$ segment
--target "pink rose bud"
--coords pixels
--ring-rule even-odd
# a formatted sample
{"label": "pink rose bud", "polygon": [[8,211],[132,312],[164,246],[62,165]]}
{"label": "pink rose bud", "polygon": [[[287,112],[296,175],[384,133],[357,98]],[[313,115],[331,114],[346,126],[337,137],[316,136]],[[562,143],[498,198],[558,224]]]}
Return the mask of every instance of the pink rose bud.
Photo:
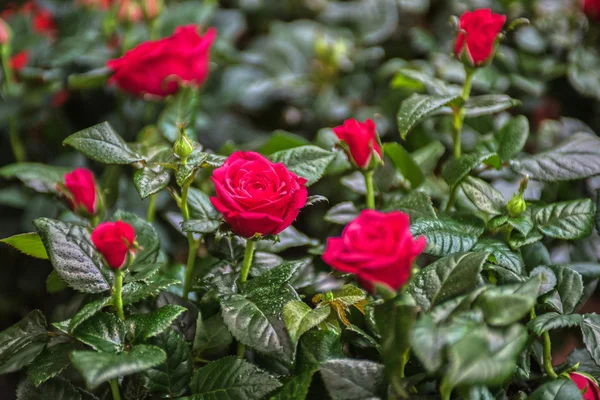
{"label": "pink rose bud", "polygon": [[0,17],[0,45],[3,45],[9,43],[11,38],[11,32],[10,28],[6,22],[2,19]]}
{"label": "pink rose bud", "polygon": [[119,20],[124,22],[131,23],[135,23],[141,21],[143,14],[141,6],[134,0],[121,0],[120,4],[118,8],[117,16]]}
{"label": "pink rose bud", "polygon": [[365,210],[344,228],[342,236],[328,238],[322,259],[334,269],[342,272],[355,274],[365,289],[372,291],[375,283],[384,284],[395,290],[399,289],[409,280],[412,270],[412,265],[415,259],[425,248],[426,242],[424,236],[414,239],[410,231],[410,221],[408,215],[397,211],[386,213],[373,210]]}
{"label": "pink rose bud", "polygon": [[195,86],[199,86],[207,79],[209,71],[210,47],[216,36],[216,31],[213,27],[207,31],[204,36],[199,36],[196,25],[190,25],[177,28],[172,36],[158,40],[145,42],[127,52],[120,58],[107,61],[107,66],[115,72],[108,82],[117,84],[121,89],[137,95],[150,94],[158,96],[165,96],[175,93],[181,84]]}
{"label": "pink rose bud", "polygon": [[460,31],[456,39],[454,52],[458,58],[464,60],[463,56],[465,56],[471,66],[478,66],[483,64],[492,58],[497,37],[502,29],[506,20],[506,16],[498,14],[492,13],[490,9],[478,9],[472,12],[466,11],[460,18]]}
{"label": "pink rose bud", "polygon": [[258,153],[238,151],[230,156],[222,166],[214,170],[212,177],[216,190],[216,197],[211,197],[211,202],[218,211],[223,214],[225,222],[229,224],[233,232],[242,237],[249,238],[256,234],[265,235],[277,234],[290,226],[306,203],[307,199],[306,180],[289,171],[283,163],[273,163]]}
{"label": "pink rose bud", "polygon": [[344,121],[343,125],[333,128],[333,131],[342,142],[342,146],[345,150],[350,160],[359,168],[364,169],[368,169],[370,164],[371,158],[374,154],[380,161],[382,157],[382,150],[377,138],[376,126],[373,121],[369,119],[362,123],[354,119],[348,119]]}
{"label": "pink rose bud", "polygon": [[133,227],[127,223],[122,221],[104,222],[98,225],[92,232],[91,239],[95,247],[102,255],[109,266],[113,269],[119,269],[126,265],[128,253],[135,254],[136,249],[135,238],[135,231]]}
{"label": "pink rose bud", "polygon": [[162,9],[163,5],[161,0],[144,0],[142,1],[144,12],[144,13],[147,19],[152,20],[158,17]]}
{"label": "pink rose bud", "polygon": [[90,170],[83,168],[78,168],[64,175],[64,190],[66,190],[65,196],[74,212],[81,210],[90,215],[96,214],[97,210],[98,197],[97,190],[93,174]]}
{"label": "pink rose bud", "polygon": [[584,374],[575,372],[569,374],[570,378],[580,390],[582,394],[583,400],[600,400],[600,391],[597,382],[592,378]]}

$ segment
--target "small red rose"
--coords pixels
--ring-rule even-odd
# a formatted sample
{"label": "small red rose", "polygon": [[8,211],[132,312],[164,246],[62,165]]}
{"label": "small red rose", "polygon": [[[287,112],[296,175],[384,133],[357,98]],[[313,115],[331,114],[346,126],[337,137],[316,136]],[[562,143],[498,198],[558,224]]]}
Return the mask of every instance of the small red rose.
{"label": "small red rose", "polygon": [[114,73],[108,82],[116,84],[122,89],[136,95],[149,94],[159,96],[165,96],[175,93],[181,85],[199,86],[207,79],[209,71],[210,47],[216,36],[216,29],[210,28],[203,36],[199,36],[196,25],[177,27],[173,35],[163,39],[143,43],[126,53],[122,57],[108,61],[107,65]]}
{"label": "small red rose", "polygon": [[472,65],[477,66],[481,65],[488,61],[493,55],[496,40],[506,21],[506,16],[499,14],[492,13],[490,9],[478,9],[472,12],[466,11],[460,18],[460,31],[456,39],[455,46],[455,54],[460,60],[464,53]]}
{"label": "small red rose", "polygon": [[586,400],[600,400],[600,390],[596,381],[589,377],[580,373],[574,372],[569,374],[570,379],[574,382],[577,387],[581,390],[583,399]]}
{"label": "small red rose", "polygon": [[29,52],[25,50],[18,53],[12,56],[9,61],[10,68],[17,72],[21,70],[27,65],[29,58]]}
{"label": "small red rose", "polygon": [[600,20],[600,0],[583,0],[583,12],[591,19],[598,21]]}
{"label": "small red rose", "polygon": [[322,258],[328,264],[338,271],[355,274],[365,289],[372,291],[375,283],[385,284],[396,291],[408,281],[411,274],[413,261],[425,248],[426,242],[424,236],[414,239],[409,229],[410,223],[408,215],[397,211],[386,213],[373,210],[365,210],[344,228],[341,237],[329,238]]}
{"label": "small red rose", "polygon": [[307,199],[306,180],[289,171],[284,164],[272,162],[258,153],[238,151],[232,154],[221,167],[214,170],[212,177],[216,190],[216,196],[210,198],[211,202],[219,212],[223,214],[225,220],[230,226],[233,232],[242,237],[249,238],[257,234],[264,235],[277,234],[290,226],[306,203]]}
{"label": "small red rose", "polygon": [[98,225],[92,232],[91,239],[95,247],[102,255],[109,266],[113,269],[120,269],[126,264],[129,253],[135,254],[136,247],[135,242],[135,231],[133,227],[127,223],[122,221],[104,222]]}
{"label": "small red rose", "polygon": [[96,215],[98,199],[97,190],[93,174],[90,170],[83,168],[78,168],[64,175],[64,188],[68,192],[64,194],[74,212],[81,209],[89,215]]}
{"label": "small red rose", "polygon": [[382,150],[377,138],[376,126],[371,119],[367,119],[364,123],[353,119],[348,119],[344,121],[343,125],[333,128],[333,131],[342,142],[350,160],[354,162],[359,168],[364,169],[368,168],[373,154],[381,160],[382,154]]}

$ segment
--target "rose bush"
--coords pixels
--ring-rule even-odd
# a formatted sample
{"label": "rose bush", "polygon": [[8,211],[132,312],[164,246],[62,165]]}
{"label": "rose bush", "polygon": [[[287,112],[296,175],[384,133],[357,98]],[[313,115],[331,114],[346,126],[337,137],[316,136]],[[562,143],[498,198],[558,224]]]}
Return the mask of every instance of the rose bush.
{"label": "rose bush", "polygon": [[600,242],[598,200],[600,161],[597,109],[600,98],[596,22],[589,2],[544,0],[483,2],[376,1],[308,2],[102,0],[63,2],[48,0],[7,7],[0,23],[0,154],[0,223],[4,277],[0,282],[0,398],[24,400],[118,400],[449,399],[597,399],[600,373],[598,295]]}

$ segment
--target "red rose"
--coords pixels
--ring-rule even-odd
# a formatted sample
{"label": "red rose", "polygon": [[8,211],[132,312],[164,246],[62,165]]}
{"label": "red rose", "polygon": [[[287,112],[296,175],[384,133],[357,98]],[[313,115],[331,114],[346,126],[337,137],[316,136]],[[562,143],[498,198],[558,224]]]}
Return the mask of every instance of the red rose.
{"label": "red rose", "polygon": [[586,15],[590,18],[596,20],[600,20],[600,0],[584,0],[583,3],[583,10]]}
{"label": "red rose", "polygon": [[377,138],[376,127],[373,121],[369,119],[362,123],[354,119],[348,119],[344,121],[343,125],[333,128],[333,131],[342,142],[349,158],[360,168],[368,168],[373,152],[380,158],[382,157],[382,151]]}
{"label": "red rose", "polygon": [[492,55],[494,48],[496,39],[500,32],[506,20],[506,16],[498,14],[492,13],[490,9],[479,9],[472,12],[466,11],[460,18],[460,31],[456,39],[455,46],[455,54],[460,60],[464,51],[472,64],[476,66],[485,63]]}
{"label": "red rose", "polygon": [[34,11],[32,24],[33,26],[33,30],[51,39],[54,39],[56,35],[56,31],[57,27],[52,14],[50,11],[43,9],[38,9]]}
{"label": "red rose", "polygon": [[100,224],[92,231],[91,238],[94,245],[104,258],[109,266],[114,269],[119,269],[123,267],[127,260],[127,256],[129,252],[135,253],[135,231],[133,227],[127,223],[122,221],[104,222]]}
{"label": "red rose", "polygon": [[64,175],[64,188],[67,190],[66,197],[74,211],[81,209],[93,216],[97,211],[97,201],[98,199],[96,186],[93,174],[90,170],[83,168],[78,168],[73,171]]}
{"label": "red rose", "polygon": [[345,227],[341,237],[329,238],[322,258],[328,264],[338,271],[355,274],[367,290],[373,290],[373,283],[383,283],[395,290],[399,289],[403,284],[407,282],[411,274],[413,261],[425,248],[426,242],[424,237],[414,239],[409,229],[410,222],[408,215],[401,212],[396,212],[385,213],[373,210],[365,210],[354,220]]}
{"label": "red rose", "polygon": [[238,151],[231,155],[222,166],[214,170],[212,178],[216,188],[216,197],[211,197],[211,201],[217,210],[223,214],[225,220],[237,235],[247,238],[251,237],[258,233],[262,235],[278,234],[292,223],[307,200],[307,190],[305,186],[307,180],[292,173],[281,163],[273,163],[258,153]]}
{"label": "red rose", "polygon": [[159,96],[165,96],[176,92],[181,82],[187,85],[200,86],[208,77],[209,53],[211,45],[216,36],[216,29],[210,28],[204,36],[200,36],[195,25],[190,25],[177,28],[172,36],[159,40],[146,42],[125,53],[121,58],[109,60],[106,65],[115,72],[109,81],[116,84],[122,89],[134,94],[142,95],[146,93]]}
{"label": "red rose", "polygon": [[29,52],[25,50],[18,53],[12,56],[9,62],[10,68],[18,72],[27,65],[29,57]]}
{"label": "red rose", "polygon": [[597,382],[591,378],[585,375],[580,373],[575,372],[569,374],[570,379],[574,382],[577,387],[581,390],[583,399],[586,400],[600,400],[600,391],[598,387]]}

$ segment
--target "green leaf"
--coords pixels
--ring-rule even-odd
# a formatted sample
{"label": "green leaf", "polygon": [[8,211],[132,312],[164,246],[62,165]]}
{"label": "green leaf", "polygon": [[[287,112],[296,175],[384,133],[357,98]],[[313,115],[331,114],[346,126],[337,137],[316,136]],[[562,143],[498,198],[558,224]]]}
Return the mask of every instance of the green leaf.
{"label": "green leaf", "polygon": [[92,351],[76,351],[71,354],[72,363],[81,374],[89,388],[94,388],[100,384],[109,380],[143,371],[156,366],[164,362],[166,358],[165,352],[159,347],[148,345],[134,345],[128,352],[116,353],[99,353]]}
{"label": "green leaf", "polygon": [[412,351],[418,358],[426,369],[430,372],[435,372],[441,367],[443,362],[442,351],[446,343],[439,329],[429,314],[422,314],[419,319],[415,321],[411,334],[410,339]]}
{"label": "green leaf", "polygon": [[489,253],[489,261],[494,264],[501,266],[518,275],[524,275],[524,262],[519,252],[512,251],[503,241],[497,239],[483,238],[470,250],[475,251],[484,251]]}
{"label": "green leaf", "polygon": [[[17,400],[87,400],[91,397],[82,397],[82,393],[66,379],[61,377],[56,377],[46,382],[45,382],[36,388],[33,383],[27,380],[22,381],[18,386],[16,396]],[[97,400],[94,396],[90,398]],[[89,393],[85,392],[87,395],[91,395]]]}
{"label": "green leaf", "polygon": [[157,296],[160,292],[169,287],[174,285],[181,284],[181,281],[174,279],[160,278],[150,282],[132,282],[123,286],[123,305],[130,305],[151,296]]}
{"label": "green leaf", "polygon": [[475,244],[481,232],[467,230],[461,222],[448,218],[439,219],[423,217],[418,219],[412,223],[410,229],[413,237],[424,236],[427,244],[424,252],[436,256],[443,256],[470,250]]}
{"label": "green leaf", "polygon": [[440,259],[421,270],[408,285],[407,292],[411,294],[419,306],[424,310],[430,310],[435,305],[469,292],[477,286],[479,274],[488,255],[485,251],[475,253],[466,253],[454,254]]}
{"label": "green leaf", "polygon": [[518,217],[510,217],[506,220],[511,226],[522,234],[526,236],[530,234],[534,226],[533,221],[529,215],[526,213]]}
{"label": "green leaf", "polygon": [[319,307],[312,309],[302,301],[291,301],[284,306],[283,311],[283,318],[291,340],[294,345],[298,342],[299,338],[306,332],[326,320],[329,315],[331,310],[330,307]]}
{"label": "green leaf", "polygon": [[54,269],[48,276],[46,280],[46,289],[47,293],[51,294],[58,293],[69,287],[62,280],[58,274]]}
{"label": "green leaf", "polygon": [[500,192],[486,182],[478,178],[468,176],[462,181],[461,186],[462,190],[478,209],[490,215],[499,215],[505,212],[506,206],[506,200]]}
{"label": "green leaf", "polygon": [[182,227],[184,232],[205,233],[210,233],[215,231],[220,227],[222,216],[214,207],[210,201],[210,197],[202,191],[190,187],[188,195],[188,204],[190,211],[190,220],[183,223]]}
{"label": "green leaf", "polygon": [[333,400],[356,400],[384,398],[385,388],[384,370],[383,366],[374,362],[366,360],[348,359],[342,359],[338,360],[330,360],[323,363],[320,372],[327,391]]}
{"label": "green leaf", "polygon": [[545,332],[555,329],[577,326],[581,324],[583,320],[582,316],[579,314],[562,315],[554,312],[550,312],[538,316],[532,320],[526,326],[540,337]]}
{"label": "green leaf", "polygon": [[33,310],[25,318],[0,333],[0,374],[4,374],[17,371],[31,362],[42,352],[49,338],[46,327],[46,321],[40,310]]}
{"label": "green leaf", "polygon": [[[392,88],[401,87],[405,85],[397,85],[402,82],[405,84],[415,83],[423,85],[429,92],[433,92],[434,94],[443,95],[450,93],[452,89],[445,81],[436,78],[422,71],[412,69],[404,68],[396,71],[396,75],[392,83]],[[405,78],[398,82],[398,77]],[[411,90],[413,87],[411,84]]]}
{"label": "green leaf", "polygon": [[68,79],[68,85],[69,89],[81,90],[82,89],[86,90],[93,89],[101,88],[105,87],[107,81],[111,74],[111,70],[105,66],[100,68],[96,68],[87,72],[83,73],[77,73],[69,74]]}
{"label": "green leaf", "polygon": [[306,371],[289,379],[274,396],[271,397],[270,400],[292,400],[307,399],[308,391],[310,387],[314,373],[313,371]]}
{"label": "green leaf", "polygon": [[325,362],[329,360],[339,359],[347,357],[342,350],[342,346],[340,338],[340,333],[332,330],[322,330],[314,329],[309,331],[301,337],[299,344],[298,371],[313,371],[321,366]]}
{"label": "green leaf", "polygon": [[488,94],[490,95],[473,96],[464,104],[465,118],[472,118],[499,113],[513,107],[521,105],[521,101],[512,98],[503,94]]}
{"label": "green leaf", "polygon": [[496,386],[501,384],[511,376],[516,367],[516,361],[527,340],[527,331],[521,326],[516,324],[501,330],[497,329],[485,329],[481,327],[472,330],[448,348],[447,353],[449,361],[449,368],[444,379],[444,383],[449,387],[463,386],[476,384],[488,386]]}
{"label": "green leaf", "polygon": [[419,166],[412,157],[399,143],[393,142],[383,144],[383,150],[386,156],[391,159],[397,171],[401,173],[403,177],[407,179],[411,184],[411,188],[416,188],[424,182],[425,177]]}
{"label": "green leaf", "polygon": [[103,313],[98,313],[80,324],[72,333],[73,336],[82,342],[101,352],[116,353],[123,349],[126,330],[125,324],[113,314]]}
{"label": "green leaf", "polygon": [[391,301],[387,301],[375,307],[375,318],[378,331],[381,337],[381,353],[387,355],[384,357],[385,371],[390,381],[395,377],[400,376],[408,359],[408,352],[410,349],[410,333],[416,318],[418,308],[414,300],[410,295],[403,294]]}
{"label": "green leaf", "polygon": [[442,171],[442,176],[451,188],[453,188],[461,182],[469,173],[471,171],[478,166],[485,160],[494,155],[496,153],[484,152],[477,153],[473,153],[464,155],[458,159],[452,159],[444,164]]}
{"label": "green leaf", "polygon": [[[167,330],[155,338],[152,343],[162,349],[167,356],[164,362],[146,371],[145,374],[147,378],[146,386],[150,392],[159,394],[173,398],[184,394],[192,376],[193,366],[193,362],[191,354],[187,344],[180,334],[172,330]],[[162,309],[169,306],[161,307]]]}
{"label": "green leaf", "polygon": [[83,306],[71,319],[68,325],[68,332],[71,333],[82,323],[100,311],[104,307],[112,301],[112,297],[105,297],[93,301]]}
{"label": "green leaf", "polygon": [[433,114],[456,100],[460,99],[460,95],[431,96],[427,95],[414,94],[402,102],[397,115],[397,121],[401,137],[405,139],[412,128],[425,118]]}
{"label": "green leaf", "polygon": [[142,161],[143,157],[132,151],[122,138],[114,130],[108,122],[103,122],[75,133],[66,138],[62,143],[72,147],[92,160],[105,164],[131,164],[137,162]]}
{"label": "green leaf", "polygon": [[44,382],[56,376],[68,367],[71,363],[69,356],[71,352],[76,348],[73,344],[69,342],[59,343],[53,346],[49,346],[36,357],[34,361],[29,367],[27,373],[27,378],[36,386],[38,386]]}
{"label": "green leaf", "polygon": [[0,168],[0,177],[7,179],[11,179],[15,178],[21,181],[29,187],[38,192],[45,193],[57,193],[57,183],[64,181],[64,175],[72,170],[70,168],[60,167],[37,163],[27,163],[20,163],[10,164]]}
{"label": "green leaf", "polygon": [[128,320],[134,341],[139,340],[144,340],[158,335],[168,329],[176,318],[186,310],[184,307],[170,304],[162,307],[150,313],[144,314],[136,314],[131,316]]}
{"label": "green leaf", "polygon": [[591,199],[581,199],[577,200],[561,202],[535,208],[533,211],[533,219],[538,229],[547,236],[554,238],[568,240],[572,240],[584,238],[590,234],[593,226],[594,206]]}
{"label": "green leaf", "polygon": [[359,215],[360,211],[356,207],[353,202],[347,201],[335,205],[328,210],[324,217],[325,221],[338,224],[345,225],[352,221]]}
{"label": "green leaf", "polygon": [[281,386],[278,380],[268,373],[249,363],[242,359],[231,357],[226,357],[210,363],[195,372],[190,385],[194,396],[187,398],[189,400],[215,400],[219,399],[228,400],[260,400]]}
{"label": "green leaf", "polygon": [[48,254],[51,263],[55,270],[63,281],[72,288],[81,292],[94,293],[106,291],[112,287],[113,273],[105,267],[101,256],[95,249],[91,242],[89,232],[82,227],[64,222],[45,218],[38,218],[33,222],[40,236]]}
{"label": "green leaf", "polygon": [[581,275],[567,266],[553,265],[550,267],[555,274],[557,279],[556,290],[560,298],[562,306],[562,310],[561,313],[568,314],[574,312],[582,297],[583,293],[583,281]]}
{"label": "green leaf", "polygon": [[581,324],[582,335],[584,343],[590,355],[594,360],[596,364],[600,364],[600,316],[594,313],[592,314],[587,314],[583,315],[583,320]]}
{"label": "green leaf", "polygon": [[571,135],[556,147],[548,151],[525,157],[519,159],[511,162],[511,166],[514,170],[535,180],[548,181],[552,182],[579,179],[583,179],[600,174],[600,154],[597,150],[600,146],[600,138],[590,133],[584,132],[578,132]]}
{"label": "green leaf", "polygon": [[543,384],[528,397],[528,400],[579,400],[583,400],[581,392],[577,386],[570,379],[560,378]]}
{"label": "green leaf", "polygon": [[301,136],[282,130],[276,130],[270,135],[268,140],[258,149],[258,152],[264,155],[269,155],[279,151],[286,150],[293,148],[299,147],[305,145],[309,145],[310,143],[307,139]]}
{"label": "green leaf", "polygon": [[481,294],[474,303],[483,310],[485,321],[492,326],[506,326],[519,321],[523,317],[528,314],[535,304],[539,293],[542,281],[541,275],[536,275],[528,281],[517,285],[508,285],[490,288]]}
{"label": "green leaf", "polygon": [[168,184],[170,180],[170,171],[164,166],[154,164],[150,164],[135,172],[133,179],[134,184],[139,194],[142,199],[157,193],[164,189]]}
{"label": "green leaf", "polygon": [[527,117],[520,115],[513,118],[508,122],[497,132],[496,137],[498,144],[497,153],[502,161],[510,161],[523,149],[527,141],[529,134],[529,123]]}
{"label": "green leaf", "polygon": [[195,132],[195,122],[194,117],[199,106],[199,91],[192,88],[182,88],[176,95],[171,98],[167,105],[158,118],[158,127],[164,137],[172,143],[176,141],[179,135],[179,126],[184,123],[186,127],[185,131]]}
{"label": "green leaf", "polygon": [[48,259],[48,255],[39,235],[39,234],[33,232],[31,233],[25,233],[12,236],[4,239],[0,239],[0,243],[1,242],[8,244],[23,253],[32,257],[43,259]]}
{"label": "green leaf", "polygon": [[216,314],[209,318],[202,320],[201,314],[198,317],[193,346],[193,351],[203,355],[209,355],[221,352],[228,348],[231,344],[233,339],[222,319],[220,314]]}
{"label": "green leaf", "polygon": [[328,166],[335,157],[334,153],[322,149],[313,145],[307,145],[276,152],[270,156],[271,161],[284,163],[288,169],[298,175],[307,179],[307,186],[311,185],[320,179]]}
{"label": "green leaf", "polygon": [[412,221],[422,217],[427,217],[433,219],[437,218],[431,199],[426,193],[415,191],[411,191],[410,193],[401,197],[397,195],[395,195],[385,200],[383,211],[401,211],[409,215]]}
{"label": "green leaf", "polygon": [[412,157],[422,170],[424,175],[428,176],[432,174],[436,168],[439,161],[443,155],[445,153],[446,149],[444,145],[438,141],[435,141],[430,143],[425,146],[420,148],[412,153]]}

